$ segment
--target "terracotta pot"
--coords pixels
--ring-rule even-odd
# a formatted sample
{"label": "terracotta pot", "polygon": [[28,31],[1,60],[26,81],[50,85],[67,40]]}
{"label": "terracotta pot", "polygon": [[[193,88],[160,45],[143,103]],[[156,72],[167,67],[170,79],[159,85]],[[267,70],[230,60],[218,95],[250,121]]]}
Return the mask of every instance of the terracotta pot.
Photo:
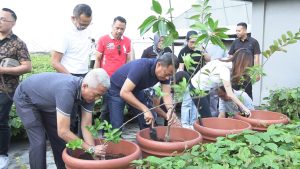
{"label": "terracotta pot", "polygon": [[75,157],[79,157],[82,153],[85,153],[81,150],[76,150],[74,157],[71,156],[67,153],[66,148],[63,152],[62,157],[67,169],[125,169],[132,168],[134,167],[130,167],[130,163],[134,160],[140,159],[141,155],[141,151],[138,145],[132,142],[121,140],[120,142],[116,144],[112,143],[109,143],[107,149],[107,153],[114,154],[123,154],[126,156],[124,157],[115,159],[105,160],[83,160]]}
{"label": "terracotta pot", "polygon": [[202,126],[200,126],[198,120],[195,122],[193,126],[195,130],[202,134],[203,138],[203,143],[206,143],[215,142],[217,137],[225,137],[226,135],[239,133],[247,129],[251,129],[251,125],[249,123],[239,120],[228,118],[222,118],[213,117],[209,118],[202,118]]}
{"label": "terracotta pot", "polygon": [[202,142],[202,135],[197,132],[193,130],[179,127],[171,127],[170,132],[170,142],[165,142],[164,140],[167,127],[165,126],[158,126],[160,127],[155,127],[157,131],[157,138],[163,140],[163,141],[155,141],[151,139],[149,134],[151,129],[147,128],[142,130],[137,133],[136,138],[137,141],[142,151],[142,155],[144,158],[150,155],[156,156],[159,157],[174,156],[180,154],[186,149],[193,147],[193,146]]}
{"label": "terracotta pot", "polygon": [[239,114],[236,115],[235,118],[249,123],[252,125],[253,130],[262,131],[266,131],[268,126],[272,124],[276,124],[281,123],[286,124],[289,122],[289,118],[285,115],[277,112],[274,112],[262,110],[254,110],[250,112],[252,113],[251,117],[247,118],[248,117],[244,117]]}

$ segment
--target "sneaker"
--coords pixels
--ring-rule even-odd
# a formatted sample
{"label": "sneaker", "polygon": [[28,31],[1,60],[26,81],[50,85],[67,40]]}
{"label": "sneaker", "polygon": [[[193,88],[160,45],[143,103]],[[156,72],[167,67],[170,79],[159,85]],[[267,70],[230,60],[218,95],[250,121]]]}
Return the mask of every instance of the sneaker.
{"label": "sneaker", "polygon": [[0,169],[7,169],[8,167],[9,161],[9,157],[8,157],[4,155],[0,155]]}

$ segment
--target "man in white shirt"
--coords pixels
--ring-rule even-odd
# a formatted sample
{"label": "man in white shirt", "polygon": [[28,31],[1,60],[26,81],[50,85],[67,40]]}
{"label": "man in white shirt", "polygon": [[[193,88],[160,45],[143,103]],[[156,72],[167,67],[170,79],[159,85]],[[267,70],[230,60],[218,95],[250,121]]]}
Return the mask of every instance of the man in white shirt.
{"label": "man in white shirt", "polygon": [[61,73],[72,74],[76,76],[80,76],[83,77],[88,71],[89,61],[89,57],[91,50],[91,42],[90,31],[91,30],[87,29],[90,24],[92,20],[92,11],[89,5],[83,4],[78,4],[73,11],[73,15],[71,18],[73,24],[71,28],[64,32],[63,36],[61,40],[57,42],[55,42],[54,49],[51,60],[52,61],[52,65],[56,71]]}

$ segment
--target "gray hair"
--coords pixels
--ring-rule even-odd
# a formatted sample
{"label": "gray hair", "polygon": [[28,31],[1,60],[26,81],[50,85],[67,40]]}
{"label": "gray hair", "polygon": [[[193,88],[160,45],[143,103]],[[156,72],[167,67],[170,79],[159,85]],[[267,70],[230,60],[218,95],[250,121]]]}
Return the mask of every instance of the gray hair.
{"label": "gray hair", "polygon": [[101,68],[98,68],[90,70],[84,78],[83,81],[83,83],[87,84],[88,86],[93,88],[97,88],[98,85],[101,85],[105,87],[105,88],[109,88],[110,86],[110,80],[109,76],[105,70]]}

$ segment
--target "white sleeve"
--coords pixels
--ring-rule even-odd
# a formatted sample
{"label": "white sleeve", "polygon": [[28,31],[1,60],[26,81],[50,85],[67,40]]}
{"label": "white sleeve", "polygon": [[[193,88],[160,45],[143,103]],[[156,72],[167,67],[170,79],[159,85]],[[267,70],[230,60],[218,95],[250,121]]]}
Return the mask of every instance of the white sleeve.
{"label": "white sleeve", "polygon": [[218,72],[220,76],[220,78],[221,80],[230,81],[230,70],[228,68],[221,66],[223,67],[220,67]]}
{"label": "white sleeve", "polygon": [[57,35],[56,39],[52,46],[52,49],[57,52],[65,54],[64,53],[67,51],[68,41],[67,33],[62,33],[58,35]]}

